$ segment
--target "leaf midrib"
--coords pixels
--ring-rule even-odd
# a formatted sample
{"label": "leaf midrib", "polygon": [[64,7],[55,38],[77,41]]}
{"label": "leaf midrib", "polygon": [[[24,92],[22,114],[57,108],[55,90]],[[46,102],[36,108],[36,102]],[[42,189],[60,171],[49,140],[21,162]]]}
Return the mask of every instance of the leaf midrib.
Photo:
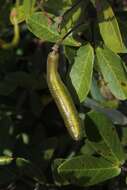
{"label": "leaf midrib", "polygon": [[[102,168],[96,169],[98,168],[88,169],[65,169],[63,170],[62,168],[62,171],[96,171],[109,170],[115,169],[116,170],[121,169],[117,166],[113,167],[107,168]],[[60,168],[57,169],[60,170]],[[59,172],[60,172],[60,171],[59,170]]]}
{"label": "leaf midrib", "polygon": [[[48,32],[53,34],[54,35],[59,37],[59,33],[58,35],[56,30],[56,34],[55,32],[52,28],[52,30],[49,30],[49,28],[46,24],[47,27],[46,28],[44,24],[43,27],[41,23],[40,25],[40,23],[35,21],[35,18],[34,20],[31,16],[28,20],[28,21],[31,20],[31,22],[32,22],[41,27],[41,28],[45,28],[43,29],[48,30]],[[28,24],[29,26],[29,21]],[[39,14],[38,13],[38,15],[39,15]],[[36,14],[36,16],[37,16],[37,15]]]}

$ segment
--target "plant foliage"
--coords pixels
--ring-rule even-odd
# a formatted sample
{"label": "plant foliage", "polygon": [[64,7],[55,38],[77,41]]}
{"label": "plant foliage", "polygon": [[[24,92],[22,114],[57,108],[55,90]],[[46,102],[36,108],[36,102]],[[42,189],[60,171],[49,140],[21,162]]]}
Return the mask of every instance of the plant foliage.
{"label": "plant foliage", "polygon": [[[118,179],[123,178],[123,187],[126,182],[125,178],[127,169],[126,164],[127,152],[126,148],[127,144],[127,113],[126,109],[127,105],[127,35],[127,5],[126,1],[100,0],[41,0],[30,0],[4,1],[2,0],[0,8],[0,116],[0,186],[9,188],[10,184],[22,189],[28,188],[33,189],[37,186],[41,188],[53,189],[62,188],[66,186],[71,188],[76,187],[93,186],[98,184],[102,188],[107,184],[112,184]],[[60,57],[59,72],[73,99],[81,119],[83,126],[82,130],[83,138],[80,142],[74,142],[68,134],[63,121],[51,95],[48,88],[46,78],[46,63],[48,54],[51,50],[52,46],[63,38],[60,45]]]}

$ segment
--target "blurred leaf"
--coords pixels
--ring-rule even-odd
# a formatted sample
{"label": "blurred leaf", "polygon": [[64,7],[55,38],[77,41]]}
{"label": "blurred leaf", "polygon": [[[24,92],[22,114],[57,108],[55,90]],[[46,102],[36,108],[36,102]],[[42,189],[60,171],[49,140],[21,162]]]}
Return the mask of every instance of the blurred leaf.
{"label": "blurred leaf", "polygon": [[66,51],[64,52],[66,57],[67,57],[68,60],[70,64],[73,64],[74,63],[74,59],[76,55],[77,50],[75,49],[77,48],[66,46],[65,46],[64,50]]}
{"label": "blurred leaf", "polygon": [[60,186],[63,185],[68,185],[69,183],[66,179],[58,174],[57,169],[65,160],[66,159],[55,159],[52,165],[52,171],[54,180],[56,185]]}
{"label": "blurred leaf", "polygon": [[75,0],[66,0],[68,1],[60,0],[62,1],[57,0],[53,1],[55,0],[48,0],[43,2],[45,3],[43,5],[46,10],[51,13],[55,15],[61,15],[62,14],[70,8],[71,8],[73,3],[77,1]]}
{"label": "blurred leaf", "polygon": [[[24,9],[23,5],[20,5],[18,8],[16,17],[18,24],[23,23],[21,22],[25,21],[25,16]],[[13,19],[10,15],[10,20],[12,24],[14,24]],[[14,7],[12,10],[12,12],[14,8],[15,9]]]}
{"label": "blurred leaf", "polygon": [[[33,14],[28,18],[27,22],[28,28],[33,34],[39,38],[44,41],[55,42],[56,42],[62,38],[62,36],[60,36],[55,28],[54,26],[53,28],[53,24],[49,24],[48,16],[47,18],[43,12],[37,12]],[[63,44],[66,45],[75,46],[79,46],[80,44],[80,43],[76,41],[70,36],[71,37],[67,37],[64,41]]]}
{"label": "blurred leaf", "polygon": [[[38,131],[38,136],[34,137],[31,142],[32,142],[30,147],[29,145],[29,149],[30,151],[29,156],[32,162],[36,164],[37,168],[39,165],[39,169],[43,171],[43,173],[47,171],[47,170],[50,166],[53,156],[55,156],[55,152],[57,149],[58,145],[58,141],[56,137],[44,138],[43,137],[43,135],[39,136],[41,135],[39,133],[39,132],[43,132],[43,129],[40,131]],[[36,140],[35,138],[41,137],[41,136],[42,136],[42,138],[42,139]],[[43,127],[45,126],[40,126]]]}
{"label": "blurred leaf", "polygon": [[31,91],[30,94],[30,100],[29,98],[31,110],[34,115],[38,117],[39,117],[43,108],[43,105],[41,101],[40,97],[35,91]]}
{"label": "blurred leaf", "polygon": [[81,155],[82,154],[92,155],[96,152],[95,151],[89,142],[88,139],[86,139],[83,145],[80,150]]}
{"label": "blurred leaf", "polygon": [[0,166],[5,165],[7,165],[11,163],[14,159],[14,158],[7,156],[0,156]]}
{"label": "blurred leaf", "polygon": [[43,152],[43,156],[46,161],[51,160],[58,145],[58,141],[56,137],[51,137],[53,138],[48,138],[43,144],[43,148],[42,146]]}
{"label": "blurred leaf", "polygon": [[96,101],[103,102],[105,99],[102,95],[100,91],[100,88],[99,88],[97,80],[93,77],[92,80],[91,88],[90,91],[92,98],[96,100]]}
{"label": "blurred leaf", "polygon": [[12,82],[11,80],[5,79],[5,80],[0,82],[0,95],[2,95],[6,96],[13,92],[16,88],[17,87],[16,83]]}
{"label": "blurred leaf", "polygon": [[82,155],[84,156],[79,156],[71,159],[64,162],[58,167],[58,171],[59,175],[64,177],[72,184],[74,184],[82,186],[87,186],[94,185],[109,179],[119,175],[121,171],[121,170],[119,167],[105,159],[100,157],[98,158],[88,155]]}
{"label": "blurred leaf", "polygon": [[36,0],[24,0],[23,3],[23,7],[25,15],[26,20],[32,13],[33,13],[35,4],[36,2]]}
{"label": "blurred leaf", "polygon": [[12,72],[7,75],[4,80],[0,82],[0,95],[4,95],[6,96],[13,92],[17,87],[20,87],[34,90],[36,89],[38,90],[46,88],[46,83],[43,77],[41,76],[37,76],[34,74],[29,73],[21,71],[16,71],[18,72]]}
{"label": "blurred leaf", "polygon": [[84,103],[85,106],[91,108],[91,109],[104,114],[106,116],[115,124],[120,125],[126,125],[127,123],[127,117],[119,111],[113,108],[109,108],[112,106],[111,103],[113,102],[109,102],[110,106],[110,107],[107,107],[107,105],[105,105],[105,102],[102,102],[102,104],[100,104],[94,100],[89,98],[86,98],[86,101]]}
{"label": "blurred leaf", "polygon": [[80,102],[83,102],[87,96],[89,92],[91,86],[92,78],[93,68],[94,58],[94,54],[92,46],[90,44],[86,44],[88,45],[83,46],[77,51],[77,55],[75,59],[75,61],[71,69],[70,76],[72,83],[73,86],[76,91],[77,94],[79,98]]}
{"label": "blurred leaf", "polygon": [[24,175],[29,177],[35,180],[36,181],[41,182],[39,183],[44,183],[45,179],[45,178],[42,171],[41,171],[39,167],[37,167],[31,162],[30,161],[23,158],[17,158],[16,161],[16,165],[19,171],[20,175]]}
{"label": "blurred leaf", "polygon": [[5,31],[5,27],[6,29],[9,24],[9,18],[8,20],[10,12],[12,6],[12,2],[10,1],[6,2],[8,1],[2,0],[0,2],[1,3],[0,10],[0,30],[1,28],[0,32],[4,33]]}
{"label": "blurred leaf", "polygon": [[15,181],[19,176],[17,176],[14,169],[10,166],[0,166],[0,185],[6,185],[10,183]]}
{"label": "blurred leaf", "polygon": [[97,60],[97,64],[98,64],[103,76],[106,83],[113,95],[117,98],[121,100],[123,100],[127,99],[127,76],[124,70],[122,60],[118,55],[114,54],[111,50],[106,47],[103,48],[99,47],[96,50]]}
{"label": "blurred leaf", "polygon": [[4,117],[0,119],[0,155],[7,155],[5,154],[7,150],[11,153],[9,154],[12,154],[12,149],[13,151],[15,139],[13,135],[14,126],[12,126],[12,121],[9,117],[5,116]]}
{"label": "blurred leaf", "polygon": [[123,128],[121,128],[121,142],[123,146],[126,146],[127,144],[127,125]]}
{"label": "blurred leaf", "polygon": [[89,114],[88,112],[88,117],[86,120],[86,129],[85,127],[87,137],[90,144],[95,150],[98,153],[107,159],[119,166],[125,162],[125,156],[118,136],[115,128],[112,124],[110,120],[105,116],[101,113],[95,112],[90,112]]}

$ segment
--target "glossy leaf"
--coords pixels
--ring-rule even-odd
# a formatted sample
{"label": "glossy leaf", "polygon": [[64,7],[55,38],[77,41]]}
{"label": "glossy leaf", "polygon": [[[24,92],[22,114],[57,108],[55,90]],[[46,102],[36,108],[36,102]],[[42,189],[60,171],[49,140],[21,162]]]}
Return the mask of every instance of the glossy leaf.
{"label": "glossy leaf", "polygon": [[[27,21],[28,29],[36,36],[42,40],[52,42],[56,42],[56,41],[61,39],[62,36],[60,36],[53,24],[49,23],[49,18],[47,17],[46,16],[43,12],[37,12],[33,14],[31,14],[33,15],[29,17]],[[63,44],[73,46],[78,46],[81,44],[75,40],[70,36],[71,37],[67,37],[64,41]]]}
{"label": "glossy leaf", "polygon": [[96,50],[97,60],[97,64],[98,64],[105,81],[110,90],[115,97],[121,100],[123,100],[127,99],[127,75],[123,67],[123,62],[121,58],[106,47],[103,48],[99,47]]}
{"label": "glossy leaf", "polygon": [[99,22],[99,26],[101,35],[106,46],[116,53],[121,53],[125,51],[125,47],[123,42],[119,27],[117,20],[111,6],[110,5],[107,0],[100,0],[96,5],[97,9],[97,13]]}
{"label": "glossy leaf", "polygon": [[83,46],[77,51],[77,55],[75,59],[75,61],[71,69],[70,76],[72,83],[73,86],[76,91],[77,94],[80,101],[80,102],[84,101],[88,94],[91,86],[92,78],[93,68],[94,58],[94,54],[92,46],[90,44],[86,44],[88,45]]}
{"label": "glossy leaf", "polygon": [[106,116],[101,113],[95,112],[90,112],[89,114],[88,112],[88,117],[86,120],[86,134],[91,145],[96,151],[98,153],[107,159],[118,165],[123,164],[125,160],[125,156],[123,150],[118,136],[114,126],[113,126],[111,122]]}
{"label": "glossy leaf", "polygon": [[62,176],[63,176],[72,184],[74,184],[82,186],[87,186],[94,185],[114,177],[120,174],[121,170],[120,168],[107,160],[106,160],[103,158],[99,157],[99,158],[87,155],[82,155],[84,156],[79,156],[66,161],[61,164],[58,168],[58,173]]}

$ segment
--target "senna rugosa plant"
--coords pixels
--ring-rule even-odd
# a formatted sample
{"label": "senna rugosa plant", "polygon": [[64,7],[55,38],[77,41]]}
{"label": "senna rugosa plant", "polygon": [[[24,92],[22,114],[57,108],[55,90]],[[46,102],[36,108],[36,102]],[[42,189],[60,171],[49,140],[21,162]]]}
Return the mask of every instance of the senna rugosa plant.
{"label": "senna rugosa plant", "polygon": [[[127,67],[126,63],[127,45],[127,1],[99,0],[45,0],[41,1],[37,0],[28,0],[18,1],[14,3],[5,3],[8,8],[7,26],[11,26],[12,38],[3,30],[8,27],[1,24],[2,29],[0,44],[1,63],[0,99],[1,118],[0,141],[0,165],[1,169],[0,174],[0,185],[7,184],[13,182],[20,181],[32,187],[35,185],[45,186],[47,188],[72,185],[83,186],[92,186],[98,184],[103,186],[104,182],[111,183],[122,177],[124,185],[127,171],[126,161],[127,131],[126,103],[127,97]],[[32,45],[26,46],[31,41],[34,45],[34,52],[32,49]],[[26,62],[21,66],[16,66],[20,62]],[[27,46],[27,53],[24,53],[25,49]],[[12,66],[10,62],[16,62]]]}

